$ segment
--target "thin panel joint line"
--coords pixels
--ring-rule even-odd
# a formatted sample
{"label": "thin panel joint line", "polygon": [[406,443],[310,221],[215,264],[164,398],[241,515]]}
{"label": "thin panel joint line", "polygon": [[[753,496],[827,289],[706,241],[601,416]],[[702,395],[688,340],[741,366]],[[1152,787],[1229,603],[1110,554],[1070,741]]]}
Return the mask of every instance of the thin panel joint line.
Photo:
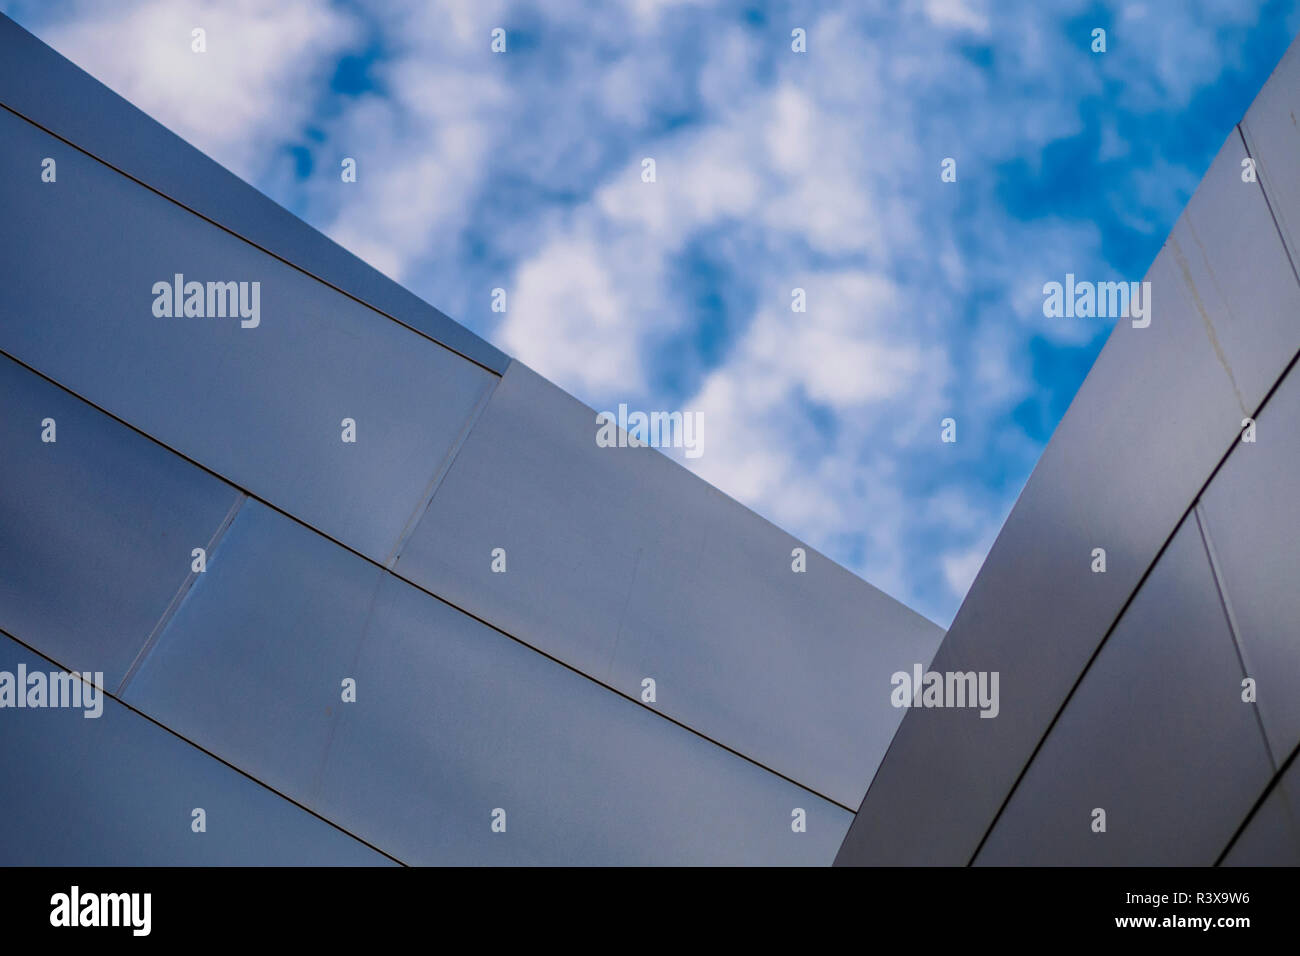
{"label": "thin panel joint line", "polygon": [[[353,651],[350,668],[346,673],[359,674],[362,652],[367,646],[378,598],[385,580],[385,573],[381,568],[374,578],[374,583],[359,639],[356,643]],[[312,780],[309,796],[313,798],[318,797],[325,782],[325,773],[329,763],[338,726],[343,718],[344,708],[334,707],[330,716],[328,732],[320,761]]]}
{"label": "thin panel joint line", "polygon": [[856,814],[854,809],[806,784],[801,782],[726,744],[666,713],[649,706],[636,697],[617,688],[494,624],[490,621],[392,570],[385,568],[379,561],[361,552],[206,466],[76,392],[72,389],[13,355],[0,344],[0,354],[16,364],[160,447],[244,494],[253,500],[387,574],[516,643],[536,653],[644,710],[661,718],[767,772],[851,814]]}
{"label": "thin panel joint line", "polygon": [[[395,863],[402,866],[409,866],[393,855],[312,809],[178,732],[104,688],[100,688],[106,696],[129,711],[237,773],[256,785],[288,802],[299,809]],[[8,638],[38,657],[68,673],[76,673],[8,631],[0,627],[0,635]]]}
{"label": "thin panel joint line", "polygon": [[[1256,168],[1256,182],[1263,197],[1276,231],[1279,242],[1286,256],[1296,282],[1300,285],[1300,273],[1297,269],[1290,246],[1275,212],[1259,170]],[[1257,164],[1257,160],[1247,138],[1243,125],[1244,119],[1236,125],[1236,129],[1247,157]]]}
{"label": "thin panel joint line", "polygon": [[[1237,440],[1235,436],[1228,448],[1214,466],[1189,505],[1174,524],[1160,548],[1111,623],[1106,629],[1101,640],[1071,687],[1032,751],[987,827],[966,865],[972,866],[1027,771],[1091,666],[1167,549],[1177,531],[1194,511],[1201,498],[1234,450]],[[1272,397],[1300,360],[1300,351],[1296,352],[1261,401],[1253,417],[1257,419]]]}
{"label": "thin panel joint line", "polygon": [[[172,599],[157,622],[124,675],[116,691],[115,696],[122,697],[128,685],[167,627],[197,580],[199,572],[191,570],[181,583]],[[204,548],[205,561],[215,555],[219,543],[234,520],[243,503],[249,497],[241,490],[235,489],[239,491],[234,502]]]}
{"label": "thin panel joint line", "polygon": [[392,550],[382,566],[387,570],[392,570],[396,565],[407,543],[430,507],[438,489],[453,465],[461,450],[498,387],[502,377],[497,377],[491,381],[473,408],[452,444],[435,470]]}
{"label": "thin panel joint line", "polygon": [[[1274,791],[1280,788],[1284,777],[1300,754],[1300,744],[1297,744],[1290,754],[1261,793],[1230,838],[1213,865],[1217,867],[1221,865],[1237,841],[1247,828],[1250,822]],[[1285,790],[1281,794],[1285,800]]]}
{"label": "thin panel joint line", "polygon": [[[1194,508],[1198,528],[1209,563],[1214,583],[1224,612],[1236,655],[1244,678],[1249,678],[1251,673],[1238,625],[1226,584],[1220,570],[1220,564],[1211,538],[1202,500],[1198,499]],[[1258,703],[1252,709],[1272,768],[1276,772],[1278,768],[1278,762],[1273,752]]]}
{"label": "thin panel joint line", "polygon": [[[335,285],[331,282],[267,248],[167,194],[48,128],[0,100],[0,107],[52,137],[123,177],[173,204],[205,222],[242,241],[300,273],[326,286],[341,295],[407,329],[422,338],[481,368],[499,378],[501,373],[422,330]],[[297,217],[292,218],[307,229],[314,228]],[[450,322],[459,326],[457,322],[430,305]],[[460,326],[470,335],[476,335],[465,326]],[[398,284],[404,291],[411,292]],[[239,179],[246,186],[253,187]],[[357,257],[367,267],[372,268]]]}

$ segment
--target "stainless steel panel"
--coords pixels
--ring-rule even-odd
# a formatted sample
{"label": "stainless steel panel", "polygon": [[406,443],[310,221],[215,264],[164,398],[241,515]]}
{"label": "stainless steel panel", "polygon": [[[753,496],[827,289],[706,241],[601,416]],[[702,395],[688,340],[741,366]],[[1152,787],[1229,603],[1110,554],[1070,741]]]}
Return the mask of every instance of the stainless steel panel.
{"label": "stainless steel panel", "polygon": [[123,693],[127,702],[271,786],[309,804],[341,698],[341,681],[354,670],[382,570],[252,499],[245,502],[201,576]]}
{"label": "stainless steel panel", "polygon": [[1300,163],[1300,132],[1296,125],[1296,113],[1300,108],[1300,42],[1293,40],[1288,50],[1252,104],[1241,124],[1241,129],[1256,165],[1257,175],[1284,237],[1293,261],[1300,261],[1300,185],[1294,172]]}
{"label": "stainless steel panel", "polygon": [[[320,793],[320,805],[330,817],[409,862],[425,864],[756,864],[829,865],[849,823],[850,814],[626,700],[388,575],[381,584],[365,650],[356,663],[358,702],[342,707]],[[792,832],[793,809],[807,812],[807,832]],[[492,832],[492,814],[497,807],[505,811],[506,832]]]}
{"label": "stainless steel panel", "polygon": [[643,678],[655,679],[658,709],[849,806],[857,807],[905,712],[890,703],[891,675],[929,663],[942,638],[943,630],[814,551],[806,573],[791,573],[791,550],[800,542],[686,475],[670,474],[666,486],[680,488],[672,520],[661,525],[658,535],[643,527],[643,548],[612,657],[608,680],[617,689],[638,698]]}
{"label": "stainless steel panel", "polygon": [[[0,865],[79,866],[134,865],[391,865],[385,857],[112,700],[105,700],[99,718],[85,718],[81,709],[0,709],[0,764],[6,768],[0,777]],[[52,665],[0,634],[0,669],[14,673],[21,662],[28,670],[50,672]],[[192,832],[193,809],[206,811],[206,833]]]}
{"label": "stainless steel panel", "polygon": [[[373,558],[386,561],[496,376],[344,296],[86,157],[5,111],[0,111],[0,209],[0,257],[21,263],[0,289],[0,347],[182,453]],[[172,283],[178,273],[188,281],[260,283],[260,323],[245,329],[240,318],[155,317],[154,283]],[[41,184],[37,171],[44,155],[58,159],[58,182]],[[355,444],[342,441],[342,419],[356,420]]]}
{"label": "stainless steel panel", "polygon": [[1274,755],[1282,761],[1300,741],[1300,571],[1300,501],[1297,497],[1297,483],[1300,479],[1300,441],[1296,440],[1300,419],[1300,374],[1293,370],[1258,416],[1255,443],[1239,443],[1202,497],[1201,507],[1232,612],[1248,675],[1256,681],[1260,714]]}
{"label": "stainless steel panel", "polygon": [[509,360],[504,354],[328,239],[134,107],[1,14],[0,19],[0,102],[60,136],[219,224],[500,374]]}
{"label": "stainless steel panel", "polygon": [[[934,660],[935,671],[999,671],[1005,694],[1000,717],[988,721],[961,709],[912,709],[903,720],[836,862],[844,863],[965,865],[1062,702],[1140,579],[1239,431],[1242,414],[1231,379],[1207,335],[1205,323],[1183,293],[1184,279],[1168,244],[1146,277],[1152,282],[1152,319],[1145,329],[1120,320],[1055,433],[1004,526]],[[1091,573],[1093,548],[1107,552],[1107,572]]]}
{"label": "stainless steel panel", "polygon": [[[653,449],[597,447],[595,413],[517,362],[502,380],[395,566],[398,573],[603,682],[639,700],[644,677],[657,681],[655,708],[848,806],[857,804],[902,714],[889,704],[890,674],[929,660],[943,633],[938,627],[810,550],[807,573],[791,572],[791,549],[800,544]],[[494,548],[506,550],[506,573],[491,570]]]}
{"label": "stainless steel panel", "polygon": [[[1253,706],[1240,700],[1242,672],[1196,520],[1193,516],[1183,523],[1084,677],[1019,784],[975,861],[982,865],[1212,865],[1273,774]],[[1094,809],[1105,810],[1106,832],[1093,832]],[[1004,682],[1004,699],[1008,704],[1021,688]]]}
{"label": "stainless steel panel", "polygon": [[[829,863],[847,828],[850,814],[568,670],[256,502],[247,502],[227,533],[215,558],[127,689],[126,700],[199,744],[408,863]],[[507,809],[507,836],[491,832],[491,812],[498,806]],[[793,833],[791,813],[796,806],[808,812],[807,833]],[[342,702],[343,679],[356,680],[357,702]]]}
{"label": "stainless steel panel", "polygon": [[[1183,280],[1177,287],[1183,301],[1180,312],[1197,317],[1235,391],[1241,419],[1253,415],[1300,346],[1300,288],[1259,183],[1242,182],[1242,161],[1247,157],[1240,135],[1234,129],[1168,237],[1165,247]],[[1294,170],[1300,157],[1289,167]]]}
{"label": "stainless steel panel", "polygon": [[[0,355],[0,627],[71,669],[103,673],[106,685],[115,690],[155,626],[190,575],[192,548],[206,548],[238,497],[237,491],[8,359]],[[42,442],[43,420],[54,419],[54,443]]]}
{"label": "stainless steel panel", "polygon": [[1300,866],[1300,762],[1293,762],[1250,819],[1225,856],[1223,862],[1224,866]]}

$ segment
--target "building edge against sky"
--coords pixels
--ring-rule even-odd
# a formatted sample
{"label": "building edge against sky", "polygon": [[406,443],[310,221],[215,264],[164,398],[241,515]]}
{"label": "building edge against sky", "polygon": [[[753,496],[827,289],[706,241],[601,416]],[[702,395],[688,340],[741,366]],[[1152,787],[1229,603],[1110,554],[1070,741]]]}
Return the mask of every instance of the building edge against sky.
{"label": "building edge against sky", "polygon": [[[0,670],[88,672],[103,690],[101,717],[47,707],[6,711],[0,754],[8,765],[0,839],[6,863],[935,863],[1298,863],[1300,647],[1295,589],[1300,330],[1297,46],[1293,46],[1227,142],[1151,267],[1151,325],[1119,323],[1020,497],[948,634],[811,550],[796,573],[790,537],[651,449],[597,447],[594,412],[347,253],[0,16],[0,146],[3,255],[21,266],[0,296],[0,646]],[[890,675],[916,668],[1000,675],[997,718],[973,708],[892,708]],[[150,289],[174,278],[259,284],[260,321],[155,316]],[[42,182],[43,160],[56,161],[57,181]]]}
{"label": "building edge against sky", "polygon": [[[102,694],[100,716],[46,706],[8,710],[3,759],[31,771],[3,783],[5,863],[830,863],[902,715],[887,695],[889,674],[929,662],[943,631],[711,487],[654,449],[599,447],[594,412],[359,261],[154,122],[8,20],[0,17],[0,161],[4,162],[2,253],[18,267],[0,297],[0,443],[0,628],[9,670],[84,672]],[[247,312],[158,309],[158,285],[230,286]]]}
{"label": "building edge against sky", "polygon": [[1001,713],[994,721],[962,709],[912,708],[891,743],[838,857],[837,864],[1139,864],[1143,865],[1300,864],[1300,591],[1295,586],[1299,562],[1300,374],[1294,369],[1300,344],[1300,129],[1300,42],[1295,41],[1223,146],[1149,269],[1151,324],[1119,321],[1021,494],[934,659],[935,672],[1000,672]]}

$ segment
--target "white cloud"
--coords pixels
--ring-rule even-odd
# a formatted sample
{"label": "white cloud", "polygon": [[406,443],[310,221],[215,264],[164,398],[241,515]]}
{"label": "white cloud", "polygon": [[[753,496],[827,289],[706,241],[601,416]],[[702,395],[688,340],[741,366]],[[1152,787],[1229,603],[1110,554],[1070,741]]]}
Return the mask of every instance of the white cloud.
{"label": "white cloud", "polygon": [[588,394],[610,394],[621,389],[639,392],[644,388],[643,369],[635,348],[635,327],[628,320],[633,313],[604,254],[595,243],[582,239],[555,241],[521,268],[516,276],[507,320],[499,333],[503,346],[514,354],[528,357],[526,363],[578,392]]}
{"label": "white cloud", "polygon": [[[321,173],[299,188],[303,206],[341,243],[437,304],[487,302],[492,285],[508,288],[505,317],[453,313],[597,409],[622,401],[703,411],[709,436],[703,458],[684,462],[720,488],[943,623],[974,576],[1038,447],[1012,424],[1012,409],[1036,391],[1030,341],[1077,345],[1093,340],[1096,325],[1042,319],[1042,283],[1072,271],[1083,278],[1112,278],[1097,225],[1059,214],[1039,201],[1029,222],[1006,210],[1011,162],[1035,181],[1056,179],[1048,146],[1084,130],[1084,99],[1108,96],[1097,152],[1106,160],[1134,154],[1120,120],[1181,108],[1234,59],[1219,30],[1253,20],[1257,4],[1204,0],[1157,12],[1130,5],[1116,12],[1104,57],[1089,53],[1084,0],[1006,5],[978,0],[914,0],[898,8],[832,3],[802,23],[747,24],[728,6],[689,2],[571,3],[526,7],[495,0],[378,0],[363,10],[318,0],[173,3],[144,0],[107,8],[87,3],[42,34],[54,45],[236,171],[253,175],[310,120],[325,136],[313,149]],[[1133,230],[1159,230],[1196,174],[1164,160],[1152,172],[1117,171],[1114,197],[1146,197],[1128,209]],[[376,38],[385,55],[370,68],[379,90],[319,106],[336,56],[365,49]],[[699,286],[725,300],[725,340],[700,350],[696,332],[709,316]],[[489,32],[500,24],[517,43],[506,56],[489,52]],[[358,183],[340,189],[337,163],[345,154],[358,160]],[[208,28],[208,59],[189,53],[189,29]],[[959,418],[959,444],[939,444],[939,418]],[[808,53],[790,51],[789,26],[808,29]],[[939,160],[958,159],[958,183],[939,182]],[[792,287],[807,290],[808,312],[789,311]],[[658,182],[641,182],[641,159],[655,158]],[[1003,474],[982,466],[998,457]]]}
{"label": "white cloud", "polygon": [[987,17],[977,4],[959,0],[924,0],[923,8],[930,21],[937,26],[968,30],[985,35],[989,30],[989,22]]}
{"label": "white cloud", "polygon": [[946,581],[951,592],[956,598],[963,598],[968,591],[985,559],[988,551],[987,547],[978,547],[946,554],[941,561]]}
{"label": "white cloud", "polygon": [[[111,5],[85,4],[76,18],[41,32],[45,41],[146,112],[242,176],[255,179],[268,161],[268,149],[294,134],[313,109],[312,91],[318,91],[341,50],[356,37],[356,24],[325,0],[282,0],[272,5],[253,0],[202,0],[182,5],[166,0],[142,0]],[[192,29],[206,30],[206,53],[192,52]]]}

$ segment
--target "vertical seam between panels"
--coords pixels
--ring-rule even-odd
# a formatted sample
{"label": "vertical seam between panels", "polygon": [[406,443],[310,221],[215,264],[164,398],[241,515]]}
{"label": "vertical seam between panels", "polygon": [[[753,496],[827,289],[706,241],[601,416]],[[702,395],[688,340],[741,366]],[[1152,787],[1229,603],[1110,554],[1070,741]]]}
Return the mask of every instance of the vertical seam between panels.
{"label": "vertical seam between panels", "polygon": [[[1210,533],[1202,501],[1198,499],[1194,509],[1198,527],[1218,596],[1225,615],[1231,640],[1244,678],[1250,678],[1251,671],[1240,635],[1236,616],[1221,571],[1220,566]],[[1278,762],[1272,750],[1259,706],[1256,701],[1252,709],[1264,743],[1265,750],[1274,773],[1278,770]]]}
{"label": "vertical seam between panels", "polygon": [[[409,866],[404,861],[276,788],[180,733],[124,700],[105,688],[100,688],[105,695],[128,711],[195,749],[265,790],[279,797],[313,817],[395,863],[402,866]],[[0,627],[0,635],[9,639],[41,659],[85,681],[78,672],[69,670],[66,666],[25,642],[14,634]]]}
{"label": "vertical seam between panels", "polygon": [[393,570],[410,538],[416,531],[432,504],[433,500],[472,432],[495,393],[503,376],[497,376],[489,384],[474,406],[456,437],[436,468],[392,549],[382,566],[387,570]]}
{"label": "vertical seam between panels", "polygon": [[[1101,639],[1054,714],[993,815],[965,865],[973,865],[1031,765],[1092,664],[1157,565],[1180,527],[1195,510],[1205,490],[1213,481],[1235,449],[1237,438],[1233,442],[1211,469],[1189,505],[1179,517],[1114,618],[1104,631]],[[1252,417],[1257,418],[1300,361],[1300,350],[1290,360],[1260,402]],[[858,815],[866,804],[865,796]]]}
{"label": "vertical seam between panels", "polygon": [[1243,126],[1245,118],[1235,126],[1247,157],[1255,161],[1256,171],[1256,180],[1275,228],[1276,233],[1297,284],[1300,285],[1300,272],[1297,268],[1285,233],[1270,200],[1262,178],[1258,158],[1252,150]]}
{"label": "vertical seam between panels", "polygon": [[282,507],[237,484],[233,480],[205,465],[87,398],[8,352],[0,344],[0,354],[45,381],[89,406],[110,419],[208,474],[241,492],[245,496],[371,565],[518,644],[534,652],[642,709],[799,788],[852,815],[853,808],[822,792],[813,785],[803,782],[688,724],[684,720],[642,702],[638,697],[612,686],[604,680],[574,665],[494,623],[470,609],[391,569],[387,569],[377,560],[327,533]]}
{"label": "vertical seam between panels", "polygon": [[[370,636],[372,622],[380,591],[386,579],[387,573],[384,568],[375,569],[376,577],[359,638],[356,643],[348,676],[354,677],[358,673],[362,652]],[[325,770],[328,765],[338,725],[342,718],[344,711],[343,706],[335,705],[319,764],[307,795],[319,801],[320,792],[325,779]]]}
{"label": "vertical seam between panels", "polygon": [[1216,867],[1222,865],[1225,858],[1247,828],[1254,817],[1267,800],[1275,791],[1279,791],[1285,802],[1286,794],[1281,788],[1283,776],[1288,772],[1300,753],[1300,745],[1297,745],[1292,751],[1254,803],[1232,835],[1214,863]]}
{"label": "vertical seam between panels", "polygon": [[[197,581],[200,572],[191,570],[184,579],[141,647],[113,695],[120,698],[176,614]],[[248,496],[240,489],[236,488],[237,494],[232,505],[205,546],[205,562],[215,555],[218,546],[236,517]]]}

